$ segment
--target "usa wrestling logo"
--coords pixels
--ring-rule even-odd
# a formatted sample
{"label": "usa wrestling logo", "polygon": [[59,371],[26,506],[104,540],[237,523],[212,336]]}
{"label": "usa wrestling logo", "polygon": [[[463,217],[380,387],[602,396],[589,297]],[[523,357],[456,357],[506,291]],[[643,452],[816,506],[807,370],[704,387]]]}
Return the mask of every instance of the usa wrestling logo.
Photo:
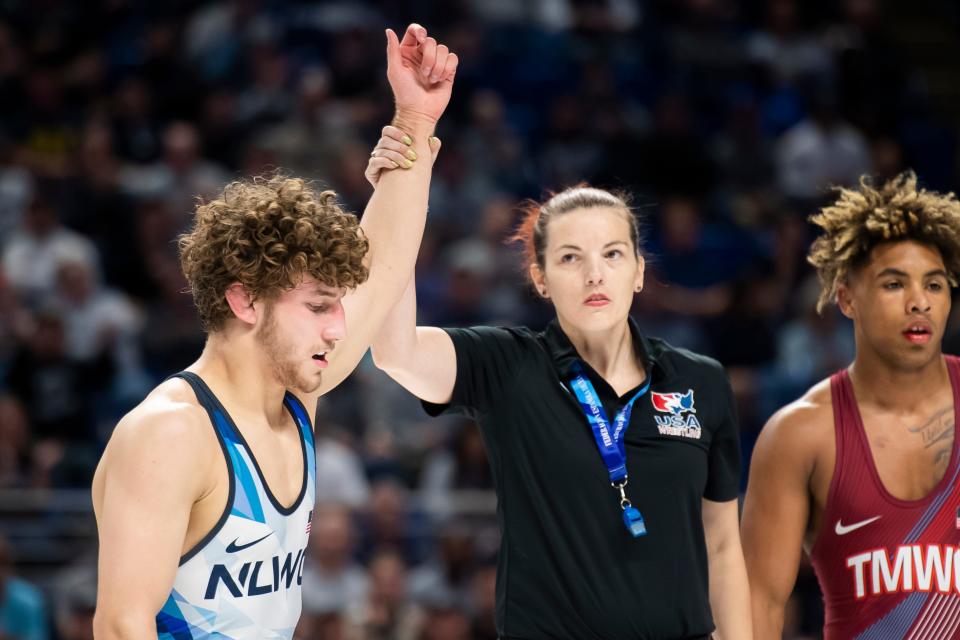
{"label": "usa wrestling logo", "polygon": [[696,415],[696,410],[694,402],[694,391],[690,389],[685,393],[673,392],[665,393],[651,392],[651,400],[655,410],[663,415],[654,415],[660,434],[665,435],[678,436],[695,439],[701,439],[701,426]]}

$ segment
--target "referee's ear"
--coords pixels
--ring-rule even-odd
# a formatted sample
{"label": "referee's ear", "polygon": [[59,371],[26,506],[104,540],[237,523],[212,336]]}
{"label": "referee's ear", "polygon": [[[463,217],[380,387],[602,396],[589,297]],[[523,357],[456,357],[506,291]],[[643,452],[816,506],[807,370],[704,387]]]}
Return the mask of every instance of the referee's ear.
{"label": "referee's ear", "polygon": [[638,260],[634,291],[638,293],[642,290],[644,285],[645,263],[643,256],[638,254],[637,258]]}
{"label": "referee's ear", "polygon": [[550,298],[548,289],[547,288],[543,271],[537,263],[533,262],[529,267],[529,276],[537,292],[542,298],[546,299]]}

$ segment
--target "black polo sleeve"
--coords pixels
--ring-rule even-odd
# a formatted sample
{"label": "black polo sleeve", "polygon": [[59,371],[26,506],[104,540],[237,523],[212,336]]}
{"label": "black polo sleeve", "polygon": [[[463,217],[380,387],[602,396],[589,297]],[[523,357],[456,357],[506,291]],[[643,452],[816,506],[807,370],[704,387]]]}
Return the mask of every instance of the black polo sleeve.
{"label": "black polo sleeve", "polygon": [[449,411],[458,411],[475,418],[488,411],[491,406],[503,398],[518,373],[530,359],[532,337],[529,330],[508,328],[479,326],[481,327],[444,329],[452,339],[457,359],[455,383],[450,403],[445,405],[422,402],[427,413],[433,416]]}
{"label": "black polo sleeve", "polygon": [[735,397],[725,372],[721,371],[717,372],[721,383],[717,385],[721,419],[713,434],[709,452],[707,481],[703,497],[716,502],[724,502],[737,498],[739,493],[741,466],[741,457],[738,421],[736,411]]}

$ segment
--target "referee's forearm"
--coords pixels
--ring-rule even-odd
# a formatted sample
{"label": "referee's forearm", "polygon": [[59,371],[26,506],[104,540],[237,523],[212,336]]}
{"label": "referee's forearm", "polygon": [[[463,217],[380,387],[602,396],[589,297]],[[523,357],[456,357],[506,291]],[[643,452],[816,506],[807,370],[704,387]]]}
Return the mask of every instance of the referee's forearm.
{"label": "referee's forearm", "polygon": [[416,356],[416,345],[417,341],[416,326],[416,308],[415,281],[412,275],[399,301],[389,313],[371,345],[371,353],[375,366],[388,373],[402,363]]}
{"label": "referee's forearm", "polygon": [[744,559],[739,540],[727,542],[709,554],[710,600],[715,623],[717,628],[713,636],[719,640],[749,640],[753,639],[750,594]]}

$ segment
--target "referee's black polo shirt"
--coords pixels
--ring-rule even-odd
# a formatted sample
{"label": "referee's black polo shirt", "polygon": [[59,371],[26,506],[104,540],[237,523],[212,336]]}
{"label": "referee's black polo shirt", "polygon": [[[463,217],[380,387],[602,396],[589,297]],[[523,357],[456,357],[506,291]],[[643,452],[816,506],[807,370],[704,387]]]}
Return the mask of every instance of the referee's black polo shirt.
{"label": "referee's black polo shirt", "polygon": [[[626,493],[646,519],[648,535],[632,539],[623,524],[617,491],[612,488],[588,423],[568,385],[576,352],[555,319],[544,332],[487,327],[449,330],[457,355],[457,377],[450,406],[425,405],[433,416],[449,409],[477,419],[495,477],[502,540],[498,565],[496,625],[502,637],[530,639],[557,638],[576,640],[671,640],[706,637],[714,628],[708,597],[707,560],[702,523],[701,498],[725,502],[738,496],[740,463],[738,435],[732,391],[718,362],[641,335],[632,318],[629,326],[652,388],[636,401],[625,439],[629,480]],[[635,391],[618,398],[612,388],[589,366],[585,368],[611,419]]]}

